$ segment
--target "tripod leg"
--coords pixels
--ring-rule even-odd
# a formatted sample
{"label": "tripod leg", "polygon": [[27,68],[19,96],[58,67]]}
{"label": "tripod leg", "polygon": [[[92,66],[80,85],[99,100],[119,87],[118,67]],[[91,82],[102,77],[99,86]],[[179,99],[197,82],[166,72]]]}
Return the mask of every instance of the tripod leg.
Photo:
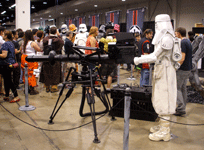
{"label": "tripod leg", "polygon": [[[56,103],[52,112],[51,117],[50,115],[50,119],[48,123],[49,124],[53,124],[53,120],[55,115],[56,115],[56,112],[55,111],[58,104],[60,98],[63,93],[64,89],[66,84],[63,84],[63,86],[60,92]],[[65,83],[67,81],[71,73],[71,71],[75,68],[71,67],[67,76],[65,80]],[[70,88],[69,92],[71,90]],[[65,98],[64,102],[66,100]]]}
{"label": "tripod leg", "polygon": [[[105,94],[104,99],[106,96],[106,98],[108,102],[110,110],[109,108],[110,111],[112,109],[109,98],[108,97],[107,92],[105,86],[103,82],[101,82],[104,90],[105,92]],[[103,79],[101,77],[100,70],[97,68],[96,68],[98,72],[100,79]],[[115,119],[116,121],[115,116],[111,115],[111,121],[115,121]],[[119,69],[120,69],[120,68],[119,67]],[[118,78],[119,78],[119,77],[118,76]]]}
{"label": "tripod leg", "polygon": [[93,123],[94,135],[95,137],[93,141],[95,143],[100,143],[100,142],[97,136],[96,124],[95,115],[95,109],[94,102],[95,104],[94,99],[94,97],[91,97],[89,92],[89,88],[87,88],[87,97],[88,105],[90,106],[90,110]]}

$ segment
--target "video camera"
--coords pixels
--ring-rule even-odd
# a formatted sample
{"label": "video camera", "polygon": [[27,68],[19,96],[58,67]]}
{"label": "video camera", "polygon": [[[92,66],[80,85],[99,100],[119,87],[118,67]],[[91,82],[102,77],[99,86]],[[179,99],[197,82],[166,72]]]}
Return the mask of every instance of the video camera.
{"label": "video camera", "polygon": [[127,63],[125,64],[133,63],[134,57],[136,57],[136,52],[135,39],[132,33],[120,32],[119,33],[115,33],[114,36],[115,36],[117,40],[116,44],[115,42],[112,42],[108,43],[108,50],[110,59],[115,59],[116,64],[120,64]]}

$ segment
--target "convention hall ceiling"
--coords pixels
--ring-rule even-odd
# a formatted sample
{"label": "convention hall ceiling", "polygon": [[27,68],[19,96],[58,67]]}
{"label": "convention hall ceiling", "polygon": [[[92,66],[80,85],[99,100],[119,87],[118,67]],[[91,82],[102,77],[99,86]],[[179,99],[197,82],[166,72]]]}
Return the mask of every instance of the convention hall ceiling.
{"label": "convention hall ceiling", "polygon": [[[0,23],[2,24],[7,22],[11,22],[11,23],[15,21],[15,0],[3,0],[1,1],[0,2]],[[42,10],[46,10],[46,9],[57,5],[61,5],[66,2],[70,1],[72,0],[30,0],[31,2],[31,14],[38,12]]]}
{"label": "convention hall ceiling", "polygon": [[[42,20],[49,20],[54,19],[65,16],[69,16],[77,14],[82,14],[85,12],[97,12],[97,10],[106,9],[110,11],[115,7],[118,6],[123,6],[130,5],[130,6],[134,3],[142,3],[150,0],[147,0],[31,0],[31,23],[39,22]],[[0,24],[9,26],[11,25],[15,25],[15,8],[14,3],[15,5],[15,0],[3,0],[3,3],[1,0],[0,5]],[[151,0],[152,1],[158,1],[156,0]],[[4,13],[2,12],[7,11]]]}

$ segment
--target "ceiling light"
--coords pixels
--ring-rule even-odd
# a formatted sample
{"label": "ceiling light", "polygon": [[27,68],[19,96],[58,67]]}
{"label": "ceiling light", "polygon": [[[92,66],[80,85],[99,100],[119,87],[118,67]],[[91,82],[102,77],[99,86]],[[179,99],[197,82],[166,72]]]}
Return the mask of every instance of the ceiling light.
{"label": "ceiling light", "polygon": [[121,1],[125,1],[127,0],[123,0]]}
{"label": "ceiling light", "polygon": [[98,5],[94,5],[94,7],[98,7]]}
{"label": "ceiling light", "polygon": [[43,2],[43,4],[47,4],[47,2]]}
{"label": "ceiling light", "polygon": [[78,11],[78,9],[75,9],[75,11]]}
{"label": "ceiling light", "polygon": [[61,13],[59,14],[63,15],[63,13]]}
{"label": "ceiling light", "polygon": [[12,8],[16,6],[16,4],[14,4],[11,6]]}
{"label": "ceiling light", "polygon": [[42,19],[41,17],[40,19]]}
{"label": "ceiling light", "polygon": [[35,6],[33,4],[31,8],[34,9],[35,9]]}
{"label": "ceiling light", "polygon": [[1,20],[0,20],[1,23],[3,21]]}
{"label": "ceiling light", "polygon": [[6,13],[6,11],[4,11],[1,13],[2,15]]}
{"label": "ceiling light", "polygon": [[6,18],[9,19],[9,17]]}
{"label": "ceiling light", "polygon": [[48,16],[51,17],[51,15]]}
{"label": "ceiling light", "polygon": [[35,19],[32,20],[35,21]]}

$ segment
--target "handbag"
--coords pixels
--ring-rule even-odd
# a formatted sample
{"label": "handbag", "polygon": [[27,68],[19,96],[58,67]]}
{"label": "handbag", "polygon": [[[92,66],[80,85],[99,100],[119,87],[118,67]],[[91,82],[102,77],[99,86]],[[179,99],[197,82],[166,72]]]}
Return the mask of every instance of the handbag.
{"label": "handbag", "polygon": [[19,67],[19,64],[17,62],[13,64],[9,63],[8,62],[4,60],[9,66],[11,68],[15,68]]}
{"label": "handbag", "polygon": [[11,67],[15,68],[19,67],[19,64],[17,63],[15,63],[11,65],[13,66]]}

